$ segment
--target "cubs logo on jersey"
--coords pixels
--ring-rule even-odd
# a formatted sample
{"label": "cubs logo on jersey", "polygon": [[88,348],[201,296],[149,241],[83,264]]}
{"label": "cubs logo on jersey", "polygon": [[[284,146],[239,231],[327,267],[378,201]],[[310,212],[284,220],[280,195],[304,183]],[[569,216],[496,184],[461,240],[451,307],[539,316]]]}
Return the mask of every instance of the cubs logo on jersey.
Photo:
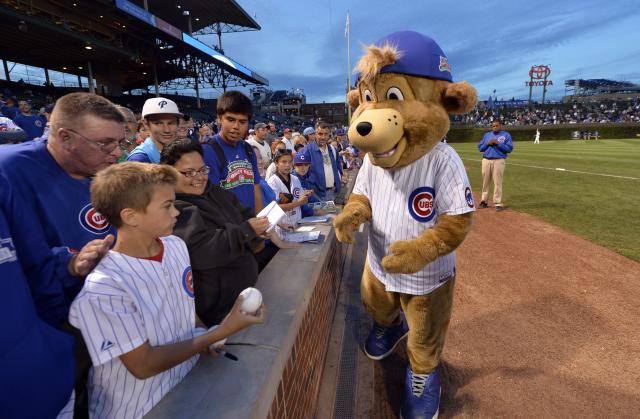
{"label": "cubs logo on jersey", "polygon": [[189,297],[194,298],[194,292],[193,275],[191,266],[188,266],[183,273],[182,278],[182,284],[185,291]]}
{"label": "cubs logo on jersey", "polygon": [[466,187],[465,190],[465,197],[467,204],[470,208],[474,208],[474,201],[472,193],[470,187]]}
{"label": "cubs logo on jersey", "polygon": [[301,191],[300,188],[296,187],[294,187],[292,193],[293,195],[296,200],[300,198]]}
{"label": "cubs logo on jersey", "polygon": [[110,225],[106,218],[95,209],[92,204],[88,204],[84,207],[83,207],[79,214],[79,222],[84,229],[94,234],[99,235],[109,231]]}
{"label": "cubs logo on jersey", "polygon": [[434,189],[430,187],[418,187],[410,195],[408,201],[408,209],[411,216],[418,222],[428,222],[432,220],[436,214],[435,203],[435,195],[436,193]]}

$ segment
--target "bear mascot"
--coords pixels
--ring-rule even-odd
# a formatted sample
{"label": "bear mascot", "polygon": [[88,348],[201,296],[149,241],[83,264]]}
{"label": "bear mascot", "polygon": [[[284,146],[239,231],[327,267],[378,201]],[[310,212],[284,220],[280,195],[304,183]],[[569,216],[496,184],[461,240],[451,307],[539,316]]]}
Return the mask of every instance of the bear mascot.
{"label": "bear mascot", "polygon": [[433,39],[413,31],[402,31],[388,35],[366,49],[356,68],[358,75],[357,88],[349,92],[349,103],[356,109],[348,132],[350,141],[366,154],[352,193],[342,212],[334,220],[336,235],[340,242],[353,243],[354,233],[362,223],[369,222],[367,258],[361,284],[363,306],[375,322],[363,348],[368,357],[378,361],[389,355],[403,338],[407,337],[408,358],[401,418],[437,418],[441,390],[439,363],[451,314],[456,267],[454,250],[462,243],[471,226],[474,203],[469,181],[461,159],[450,146],[441,142],[450,128],[449,114],[466,114],[476,105],[476,90],[466,82],[453,82],[447,57]]}

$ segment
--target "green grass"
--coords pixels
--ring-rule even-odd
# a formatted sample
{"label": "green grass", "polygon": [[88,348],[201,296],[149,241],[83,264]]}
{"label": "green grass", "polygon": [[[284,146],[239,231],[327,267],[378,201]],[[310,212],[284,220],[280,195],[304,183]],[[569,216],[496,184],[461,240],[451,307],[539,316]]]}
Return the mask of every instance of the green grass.
{"label": "green grass", "polygon": [[[629,258],[640,261],[640,159],[640,139],[633,140],[567,141],[550,141],[535,145],[531,142],[516,142],[512,153],[507,160],[503,185],[503,200],[506,205],[518,211],[525,212],[558,226],[565,230],[611,249]],[[478,195],[481,191],[481,155],[473,143],[452,144],[463,160],[474,190]],[[596,175],[596,173],[630,178],[620,178]],[[563,167],[567,171],[558,171],[554,169]],[[491,186],[489,200],[491,201],[493,190]],[[574,173],[569,170],[588,173]]]}

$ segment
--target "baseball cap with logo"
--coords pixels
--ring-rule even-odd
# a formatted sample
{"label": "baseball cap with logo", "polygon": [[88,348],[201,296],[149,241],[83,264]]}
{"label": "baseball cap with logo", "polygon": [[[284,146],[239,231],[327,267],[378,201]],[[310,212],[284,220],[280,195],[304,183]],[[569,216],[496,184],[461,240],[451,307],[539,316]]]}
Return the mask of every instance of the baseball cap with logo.
{"label": "baseball cap with logo", "polygon": [[305,164],[311,164],[311,158],[309,150],[305,148],[296,153],[293,161],[294,165]]}
{"label": "baseball cap with logo", "polygon": [[395,46],[400,53],[400,57],[395,63],[385,66],[380,69],[380,73],[395,73],[441,80],[452,82],[452,77],[451,68],[447,58],[440,46],[431,38],[425,35],[412,31],[398,31],[390,34],[377,41],[376,46],[381,47],[387,44]]}
{"label": "baseball cap with logo", "polygon": [[183,114],[179,110],[177,104],[172,100],[160,97],[155,98],[151,98],[146,100],[143,106],[142,113],[142,117],[144,118],[151,115],[163,114],[167,114],[174,115],[181,117]]}

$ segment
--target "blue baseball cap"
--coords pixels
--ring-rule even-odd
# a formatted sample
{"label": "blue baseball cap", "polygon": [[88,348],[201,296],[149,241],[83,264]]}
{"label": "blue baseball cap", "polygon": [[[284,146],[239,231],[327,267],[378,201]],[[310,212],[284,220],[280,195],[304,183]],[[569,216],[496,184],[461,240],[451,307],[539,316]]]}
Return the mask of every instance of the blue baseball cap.
{"label": "blue baseball cap", "polygon": [[341,129],[337,129],[336,134],[338,136],[342,136],[347,134],[345,129],[343,128],[339,128]]}
{"label": "blue baseball cap", "polygon": [[295,154],[293,163],[295,164],[293,165],[302,164],[311,164],[311,157],[309,151],[305,148]]}
{"label": "blue baseball cap", "polygon": [[380,48],[386,44],[394,45],[400,53],[400,58],[394,63],[381,68],[380,73],[396,73],[414,76],[443,80],[453,82],[450,65],[446,56],[438,44],[432,38],[414,31],[398,31],[384,37],[374,44]]}
{"label": "blue baseball cap", "polygon": [[315,131],[313,127],[308,127],[304,129],[303,134],[304,136],[315,134]]}

